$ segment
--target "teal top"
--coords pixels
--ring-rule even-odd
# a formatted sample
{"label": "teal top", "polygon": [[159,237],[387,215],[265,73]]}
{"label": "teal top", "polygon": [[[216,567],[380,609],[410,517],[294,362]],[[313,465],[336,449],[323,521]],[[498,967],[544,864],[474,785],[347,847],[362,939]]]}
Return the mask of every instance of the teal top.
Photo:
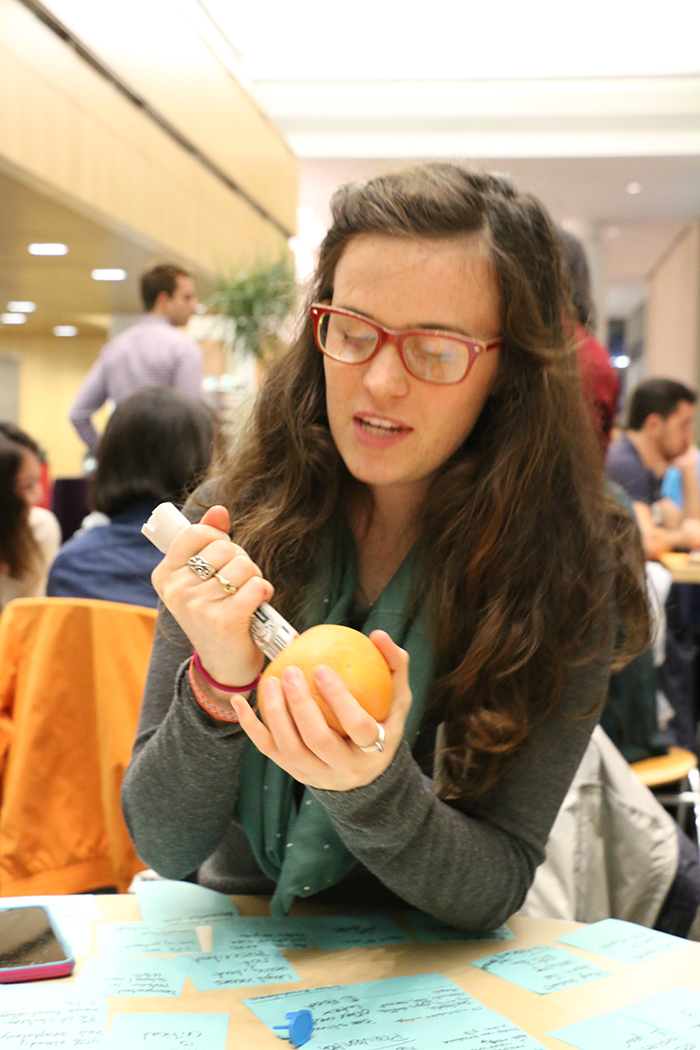
{"label": "teal top", "polygon": [[[267,876],[277,884],[270,908],[273,914],[286,914],[295,896],[311,896],[339,882],[358,862],[342,842],[323,806],[307,787],[299,800],[293,778],[249,743],[242,764],[238,801],[238,813],[258,863]],[[388,632],[394,641],[410,654],[409,679],[413,699],[405,727],[405,738],[412,747],[418,734],[433,669],[432,651],[421,615],[411,620],[408,615],[411,600],[414,554],[410,552],[371,609],[361,630],[366,636],[379,627]],[[302,628],[321,623],[343,624],[350,618],[357,586],[358,559],[354,542],[345,526],[339,526],[324,547],[317,571],[309,586]]]}

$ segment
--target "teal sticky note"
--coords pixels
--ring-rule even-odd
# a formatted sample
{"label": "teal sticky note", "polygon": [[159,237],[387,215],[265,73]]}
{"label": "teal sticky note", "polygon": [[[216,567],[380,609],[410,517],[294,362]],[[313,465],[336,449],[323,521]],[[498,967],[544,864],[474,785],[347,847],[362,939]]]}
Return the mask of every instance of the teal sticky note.
{"label": "teal sticky note", "polygon": [[73,986],[63,987],[43,986],[40,993],[35,985],[19,987],[6,985],[0,993],[0,1046],[5,1050],[34,1046],[49,1047],[101,1046],[105,1038],[107,1018],[107,1003],[104,997],[81,996]]}
{"label": "teal sticky note", "polygon": [[107,1050],[121,1050],[125,1047],[143,1047],[155,1050],[225,1050],[229,1019],[228,1013],[182,1013],[128,1014],[122,1013],[115,1016],[111,1025],[107,1042]]}
{"label": "teal sticky note", "polygon": [[325,916],[310,920],[310,926],[313,939],[318,948],[329,951],[356,948],[361,948],[411,942],[411,937],[388,916],[379,915],[371,916]]}
{"label": "teal sticky note", "polygon": [[205,925],[223,915],[237,915],[237,910],[229,897],[216,891],[192,883],[169,880],[154,880],[137,883],[136,894],[144,922],[151,924],[168,924],[185,920],[195,920],[198,925]]}
{"label": "teal sticky note", "polygon": [[469,1013],[484,1009],[482,1005],[453,982],[439,974],[427,974],[285,993],[242,1000],[271,1030],[286,1013],[309,1008],[314,1018],[314,1040],[318,1034],[330,1031],[352,1031],[360,1025],[376,1025],[388,1023],[403,1024],[421,1020],[439,1019],[455,1013]]}
{"label": "teal sticky note", "polygon": [[456,1047],[460,1050],[504,1050],[543,1050],[542,1045],[513,1023],[492,1010],[483,1007],[465,1015],[455,1015],[432,1021],[400,1026],[398,1030],[401,1036],[405,1035],[415,1043],[416,1050],[438,1050],[443,1047],[450,1050]]}
{"label": "teal sticky note", "polygon": [[473,965],[538,994],[547,994],[609,976],[608,972],[562,949],[545,946],[523,949],[514,949],[474,961]]}
{"label": "teal sticky note", "polygon": [[225,954],[215,953],[206,953],[192,958],[188,976],[199,991],[208,991],[222,988],[247,987],[298,981],[300,977],[283,955],[274,946],[250,947],[239,952]]}
{"label": "teal sticky note", "polygon": [[507,925],[503,924],[494,930],[478,934],[469,933],[449,925],[424,912],[416,910],[409,910],[405,914],[419,941],[423,943],[434,943],[456,941],[464,942],[471,941],[492,941],[514,940],[515,936]]}
{"label": "teal sticky note", "polygon": [[628,1050],[632,1047],[636,1050],[698,1050],[699,1043],[674,1035],[668,1031],[626,1015],[619,1011],[615,1011],[554,1030],[547,1034],[581,1050]]}
{"label": "teal sticky note", "polygon": [[76,985],[83,994],[94,995],[176,997],[181,994],[190,963],[187,956],[175,958],[138,958],[92,957],[87,960],[76,981]]}
{"label": "teal sticky note", "polygon": [[278,919],[265,917],[234,917],[221,919],[212,923],[212,946],[214,951],[227,953],[244,947],[251,943],[269,943],[282,950],[307,949],[312,948],[312,940],[310,919],[291,917]]}
{"label": "teal sticky note", "polygon": [[676,987],[660,993],[623,1008],[620,1012],[696,1042],[700,1047],[700,991],[682,987]]}
{"label": "teal sticky note", "polygon": [[120,923],[99,923],[96,927],[100,955],[134,956],[162,955],[201,952],[202,948],[194,926],[179,927],[171,926],[151,926],[141,922],[122,922]]}
{"label": "teal sticky note", "polygon": [[582,928],[572,933],[560,936],[556,940],[565,944],[631,964],[637,964],[684,945],[684,940],[663,932],[654,930],[621,920],[609,918]]}

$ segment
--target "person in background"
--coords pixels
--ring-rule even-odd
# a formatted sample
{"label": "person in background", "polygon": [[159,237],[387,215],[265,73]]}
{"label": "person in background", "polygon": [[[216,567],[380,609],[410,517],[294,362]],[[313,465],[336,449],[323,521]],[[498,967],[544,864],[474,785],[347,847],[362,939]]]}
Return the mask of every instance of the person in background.
{"label": "person in background", "polygon": [[215,436],[215,417],[204,403],[168,388],[144,388],[121,402],[109,420],[98,449],[97,468],[91,479],[91,502],[94,510],[101,513],[107,523],[93,526],[72,537],[63,545],[51,567],[47,590],[49,596],[93,598],[156,607],[157,597],[149,576],[162,556],[141,533],[140,529],[158,503],[168,500],[181,506],[187,494],[208,468],[212,458]]}
{"label": "person in background", "polygon": [[689,550],[700,546],[700,504],[697,497],[697,475],[694,461],[689,459],[681,468],[684,492],[689,492],[683,510],[661,495],[662,479],[669,466],[689,451],[697,393],[681,383],[667,378],[654,378],[641,383],[632,394],[629,410],[628,428],[622,437],[611,445],[608,452],[606,469],[609,477],[626,491],[632,502],[642,535],[646,558],[656,559],[663,553],[676,549]]}
{"label": "person in background", "polygon": [[0,612],[13,598],[40,596],[45,590],[48,568],[61,542],[60,526],[52,512],[38,505],[42,497],[42,453],[36,442],[27,434],[12,423],[0,421]]}
{"label": "person in background", "polygon": [[[606,694],[618,621],[625,631],[623,661],[647,640],[642,549],[633,523],[604,490],[598,446],[586,410],[565,325],[566,300],[560,251],[553,225],[539,203],[503,178],[434,162],[338,189],[332,201],[333,224],[323,243],[303,329],[267,374],[246,439],[186,509],[194,523],[176,537],[153,577],[165,607],[157,630],[138,732],[122,795],[126,821],[140,857],[162,875],[179,880],[197,871],[199,882],[226,892],[273,893],[272,914],[285,914],[296,896],[318,901],[416,907],[465,930],[493,930],[520,906],[542,857],[552,822],[583,754]],[[347,737],[328,727],[298,667],[264,682],[265,726],[253,712],[263,657],[249,635],[250,616],[266,599],[299,630],[328,621],[362,629],[385,657],[393,677],[393,704],[383,726],[358,704],[339,676],[323,665],[314,669],[314,684],[340,720]]]}
{"label": "person in background", "polygon": [[170,387],[196,399],[202,398],[203,361],[201,346],[176,328],[187,324],[198,303],[193,279],[186,271],[171,263],[153,267],[141,276],[140,287],[145,313],[139,322],[121,333],[106,344],[80,387],[70,411],[70,419],[78,433],[93,454],[97,450],[99,436],[92,422],[92,415],[110,398],[116,405],[142,387]]}
{"label": "person in background", "polygon": [[[667,471],[663,479],[661,487],[661,497],[671,501],[687,515],[700,518],[700,449],[693,443],[686,452],[681,455]],[[692,469],[696,472],[696,485],[692,484]]]}
{"label": "person in background", "polygon": [[620,382],[607,350],[591,333],[595,323],[595,309],[592,296],[589,266],[583,245],[574,235],[559,227],[557,231],[564,258],[570,275],[572,288],[572,303],[574,310],[574,337],[579,368],[585,393],[591,407],[593,419],[600,442],[602,455],[606,456],[616,415],[620,393]]}

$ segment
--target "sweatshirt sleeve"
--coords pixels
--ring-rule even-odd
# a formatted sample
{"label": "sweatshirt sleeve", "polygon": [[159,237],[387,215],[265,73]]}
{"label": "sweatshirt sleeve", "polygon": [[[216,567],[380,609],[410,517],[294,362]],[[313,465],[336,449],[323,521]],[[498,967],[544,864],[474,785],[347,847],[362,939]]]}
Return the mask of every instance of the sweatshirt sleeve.
{"label": "sweatshirt sleeve", "polygon": [[166,609],[159,615],[135,744],[122,786],[122,805],[127,825],[139,857],[162,876],[180,880],[195,871],[220,845],[233,818],[238,782],[238,770],[247,738],[237,724],[214,720],[196,703],[187,676],[187,666],[193,646]]}
{"label": "sweatshirt sleeve", "polygon": [[387,887],[411,905],[457,927],[475,932],[495,929],[520,907],[543,859],[549,832],[590,738],[609,679],[612,650],[611,642],[600,656],[586,665],[568,669],[558,709],[536,729],[528,749],[519,761],[507,769],[491,793],[476,803],[448,804],[437,796],[432,780],[424,776],[404,741],[386,773],[368,786],[346,792],[314,790],[348,849]]}

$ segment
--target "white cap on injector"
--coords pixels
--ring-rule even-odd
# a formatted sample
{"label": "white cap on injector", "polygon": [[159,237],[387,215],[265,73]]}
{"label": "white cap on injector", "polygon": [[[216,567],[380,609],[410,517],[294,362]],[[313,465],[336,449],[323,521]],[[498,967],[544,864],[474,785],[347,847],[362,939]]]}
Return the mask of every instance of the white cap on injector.
{"label": "white cap on injector", "polygon": [[188,527],[190,523],[177,507],[172,502],[165,502],[156,507],[146,523],[142,526],[141,531],[162,553],[167,553],[169,546],[175,538],[183,529]]}

